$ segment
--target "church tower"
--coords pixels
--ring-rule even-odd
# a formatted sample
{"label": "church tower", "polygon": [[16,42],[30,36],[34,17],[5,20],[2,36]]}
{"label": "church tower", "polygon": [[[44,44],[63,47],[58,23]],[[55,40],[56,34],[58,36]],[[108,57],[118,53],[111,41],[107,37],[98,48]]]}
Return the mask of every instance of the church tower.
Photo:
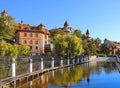
{"label": "church tower", "polygon": [[86,39],[89,40],[90,40],[90,34],[88,29],[87,28],[86,35]]}

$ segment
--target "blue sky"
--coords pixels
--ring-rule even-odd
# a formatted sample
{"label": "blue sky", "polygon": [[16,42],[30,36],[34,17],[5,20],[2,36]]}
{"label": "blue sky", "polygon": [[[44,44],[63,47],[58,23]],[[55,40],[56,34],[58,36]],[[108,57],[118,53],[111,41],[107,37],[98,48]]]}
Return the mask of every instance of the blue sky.
{"label": "blue sky", "polygon": [[81,33],[85,33],[88,28],[91,36],[91,37],[96,38],[98,37],[103,40],[106,38],[111,40],[120,41],[120,0],[1,0],[0,3],[0,11],[7,10],[8,13],[15,18],[17,23],[19,23],[22,19],[24,22],[24,23],[32,25],[38,25],[41,23],[45,24],[47,29],[50,29],[58,27],[63,27],[65,20],[67,20],[70,26],[75,29],[79,29],[83,32]]}

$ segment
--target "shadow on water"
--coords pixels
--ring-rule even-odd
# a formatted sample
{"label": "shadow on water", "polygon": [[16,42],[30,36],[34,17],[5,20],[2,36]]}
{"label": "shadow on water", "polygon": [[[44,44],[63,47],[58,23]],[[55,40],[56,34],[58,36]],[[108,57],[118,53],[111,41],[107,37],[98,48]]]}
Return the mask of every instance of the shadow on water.
{"label": "shadow on water", "polygon": [[40,76],[40,77],[34,79],[28,82],[21,83],[21,84],[16,86],[19,88],[59,88],[57,87],[62,88],[70,88],[72,85],[74,88],[74,85],[89,85],[91,84],[91,80],[94,74],[95,75],[101,75],[103,71],[107,74],[109,75],[110,74],[116,71],[117,73],[117,68],[115,63],[113,62],[99,62],[95,63],[87,63],[77,66],[70,67],[56,71],[53,71]]}

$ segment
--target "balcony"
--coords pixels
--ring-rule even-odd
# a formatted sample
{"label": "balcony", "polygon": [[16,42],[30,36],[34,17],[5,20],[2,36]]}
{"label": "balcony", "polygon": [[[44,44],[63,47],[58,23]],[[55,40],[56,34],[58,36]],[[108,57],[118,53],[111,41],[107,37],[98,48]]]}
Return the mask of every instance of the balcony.
{"label": "balcony", "polygon": [[46,44],[45,47],[45,52],[52,52],[53,50],[53,44]]}

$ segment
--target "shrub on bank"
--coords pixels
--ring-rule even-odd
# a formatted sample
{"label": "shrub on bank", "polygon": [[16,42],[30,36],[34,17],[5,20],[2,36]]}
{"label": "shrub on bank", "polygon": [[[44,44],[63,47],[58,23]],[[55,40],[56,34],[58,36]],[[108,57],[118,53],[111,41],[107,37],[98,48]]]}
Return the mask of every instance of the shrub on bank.
{"label": "shrub on bank", "polygon": [[103,57],[107,57],[107,55],[102,53],[103,54],[99,54],[96,56]]}

